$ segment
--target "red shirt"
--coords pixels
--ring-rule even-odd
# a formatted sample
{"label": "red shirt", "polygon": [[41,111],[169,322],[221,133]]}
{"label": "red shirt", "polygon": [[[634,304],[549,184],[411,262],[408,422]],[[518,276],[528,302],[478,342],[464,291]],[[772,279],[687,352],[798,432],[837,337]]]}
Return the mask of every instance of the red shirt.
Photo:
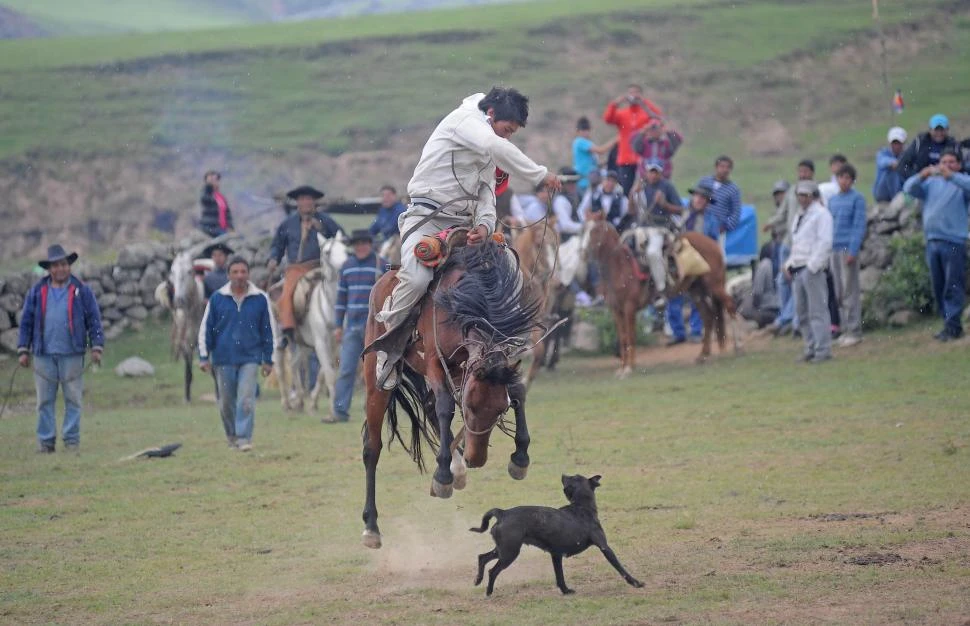
{"label": "red shirt", "polygon": [[643,108],[638,104],[619,109],[616,103],[612,101],[607,105],[603,117],[605,122],[618,128],[618,142],[617,165],[635,165],[639,163],[639,156],[633,151],[632,140],[635,134],[646,125],[652,117],[662,117],[662,110],[649,100],[643,99],[648,111]]}

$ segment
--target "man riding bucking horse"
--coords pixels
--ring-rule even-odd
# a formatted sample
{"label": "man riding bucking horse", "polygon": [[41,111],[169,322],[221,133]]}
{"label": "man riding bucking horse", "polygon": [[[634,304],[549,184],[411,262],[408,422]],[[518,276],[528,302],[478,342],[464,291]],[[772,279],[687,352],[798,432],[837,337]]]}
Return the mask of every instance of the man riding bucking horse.
{"label": "man riding bucking horse", "polygon": [[407,211],[401,215],[402,251],[401,268],[397,274],[398,284],[374,319],[385,327],[385,334],[375,342],[377,351],[377,382],[385,389],[393,389],[398,383],[397,361],[400,354],[390,354],[380,346],[405,322],[411,310],[423,297],[434,276],[433,269],[422,265],[415,255],[415,247],[423,237],[454,227],[469,227],[468,244],[481,243],[494,232],[496,219],[496,175],[498,169],[523,179],[533,187],[541,182],[558,190],[560,180],[545,167],[537,164],[508,140],[513,134],[527,123],[529,99],[514,89],[493,88],[487,95],[480,93],[465,98],[461,105],[441,121],[425,145],[407,190],[411,201]]}

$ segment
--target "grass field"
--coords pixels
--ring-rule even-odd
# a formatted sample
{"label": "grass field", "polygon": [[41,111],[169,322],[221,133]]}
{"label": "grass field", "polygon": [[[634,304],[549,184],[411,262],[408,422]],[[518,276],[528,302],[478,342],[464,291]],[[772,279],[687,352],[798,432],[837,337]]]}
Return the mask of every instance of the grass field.
{"label": "grass field", "polygon": [[[227,450],[212,404],[180,405],[177,368],[163,356],[164,329],[127,337],[109,348],[105,370],[89,376],[81,455],[34,456],[34,416],[17,395],[17,411],[0,421],[0,621],[11,623],[398,623],[402,624],[895,623],[960,624],[970,616],[970,487],[966,479],[970,401],[963,389],[970,357],[965,344],[929,345],[930,326],[895,334],[873,333],[859,349],[821,367],[795,366],[793,342],[754,343],[744,358],[724,357],[707,366],[646,367],[626,381],[615,381],[608,359],[567,358],[560,373],[540,378],[529,397],[533,466],[525,482],[513,482],[504,472],[512,441],[496,436],[487,467],[470,473],[468,489],[445,501],[428,498],[430,476],[419,473],[398,445],[385,449],[378,475],[378,499],[386,547],[373,552],[359,546],[363,485],[358,418],[350,425],[324,426],[313,416],[283,414],[272,390],[258,406],[254,453]],[[632,590],[593,551],[566,561],[565,572],[576,596],[559,596],[547,556],[530,548],[500,577],[492,599],[472,585],[476,554],[489,549],[490,539],[466,532],[488,508],[526,503],[561,505],[560,473],[603,474],[598,497],[600,516],[619,558],[647,588]],[[142,354],[159,365],[155,379],[117,381],[109,368],[130,354]],[[144,447],[177,440],[185,447],[168,460],[119,462],[120,458]],[[17,388],[29,393],[29,376],[19,374]],[[13,361],[0,365],[5,384]]]}

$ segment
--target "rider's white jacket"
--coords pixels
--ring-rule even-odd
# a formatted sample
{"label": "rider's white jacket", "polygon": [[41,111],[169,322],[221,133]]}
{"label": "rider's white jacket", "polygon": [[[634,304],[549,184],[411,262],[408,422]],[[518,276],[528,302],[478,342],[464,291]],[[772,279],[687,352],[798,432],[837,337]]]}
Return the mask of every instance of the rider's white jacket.
{"label": "rider's white jacket", "polygon": [[[425,145],[408,187],[408,193],[414,203],[426,198],[433,205],[442,205],[464,196],[474,196],[476,200],[466,200],[449,205],[434,219],[469,226],[485,225],[490,234],[494,231],[496,218],[495,199],[495,167],[500,168],[511,175],[513,179],[522,180],[534,187],[547,175],[547,168],[537,164],[511,142],[495,134],[485,113],[478,109],[478,104],[486,94],[478,93],[468,97],[439,123]],[[411,203],[401,222],[408,217],[427,215],[432,209]]]}

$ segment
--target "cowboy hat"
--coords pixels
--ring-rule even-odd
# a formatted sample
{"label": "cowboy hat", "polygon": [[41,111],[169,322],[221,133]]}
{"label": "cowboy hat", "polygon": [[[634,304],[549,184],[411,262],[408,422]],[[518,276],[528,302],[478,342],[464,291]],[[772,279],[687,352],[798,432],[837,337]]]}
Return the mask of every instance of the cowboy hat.
{"label": "cowboy hat", "polygon": [[55,244],[48,247],[47,258],[38,262],[39,266],[46,270],[54,263],[62,260],[66,260],[70,266],[72,264],[78,259],[78,254],[74,252],[67,254],[63,247],[59,244]]}
{"label": "cowboy hat", "polygon": [[699,181],[695,187],[688,189],[688,194],[698,194],[708,199],[712,205],[714,202],[714,189],[705,181]]}
{"label": "cowboy hat", "polygon": [[224,243],[223,242],[219,242],[210,245],[203,250],[203,257],[211,257],[212,253],[217,250],[221,250],[223,252],[228,256],[234,255],[234,250]]}
{"label": "cowboy hat", "polygon": [[356,244],[354,243],[365,241],[373,243],[373,236],[368,229],[356,229],[352,231],[352,232],[348,242],[351,245]]}
{"label": "cowboy hat", "polygon": [[322,198],[325,194],[321,191],[309,185],[302,185],[288,192],[286,196],[291,199],[295,200],[301,196],[307,195],[312,197],[316,200]]}

